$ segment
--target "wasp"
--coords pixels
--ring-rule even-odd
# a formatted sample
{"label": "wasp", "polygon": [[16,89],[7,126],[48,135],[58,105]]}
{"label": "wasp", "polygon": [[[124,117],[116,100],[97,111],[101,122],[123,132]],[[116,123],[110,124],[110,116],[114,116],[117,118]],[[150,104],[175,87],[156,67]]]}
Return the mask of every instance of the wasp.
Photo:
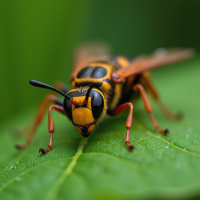
{"label": "wasp", "polygon": [[[172,112],[163,104],[152,82],[149,70],[180,61],[191,57],[195,54],[192,49],[174,49],[170,50],[160,49],[149,55],[142,55],[130,60],[124,56],[115,56],[117,57],[106,56],[106,54],[102,47],[95,48],[90,45],[87,47],[81,48],[77,51],[75,60],[76,60],[74,69],[70,77],[72,88],[70,91],[63,83],[57,83],[54,87],[35,80],[30,80],[30,84],[34,86],[49,89],[61,94],[64,98],[63,100],[52,94],[47,95],[41,105],[36,115],[32,124],[30,134],[26,142],[20,145],[15,145],[19,149],[23,149],[30,143],[44,115],[45,111],[48,107],[48,128],[50,134],[50,138],[48,146],[46,149],[40,148],[39,151],[43,154],[47,153],[52,147],[54,128],[54,124],[52,116],[52,108],[66,116],[80,133],[84,137],[88,137],[93,130],[101,121],[105,114],[113,116],[123,112],[125,109],[129,108],[129,112],[126,123],[126,137],[125,144],[129,150],[133,150],[135,146],[130,144],[129,137],[129,132],[132,126],[133,111],[134,109],[132,102],[130,102],[131,98],[138,95],[142,98],[146,112],[147,112],[153,125],[158,132],[165,135],[169,132],[168,129],[161,129],[152,112],[152,108],[146,93],[146,89],[151,93],[154,99],[158,104],[161,109],[168,117],[176,119],[180,118],[180,115]],[[53,102],[53,104],[49,106],[49,102]]]}

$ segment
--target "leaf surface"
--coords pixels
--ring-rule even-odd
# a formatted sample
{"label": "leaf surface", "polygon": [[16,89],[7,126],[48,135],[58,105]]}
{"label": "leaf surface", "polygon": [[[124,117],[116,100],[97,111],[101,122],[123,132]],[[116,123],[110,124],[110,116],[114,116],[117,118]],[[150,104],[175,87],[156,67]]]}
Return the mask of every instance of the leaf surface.
{"label": "leaf surface", "polygon": [[154,110],[154,114],[162,128],[169,128],[170,132],[169,136],[164,136],[155,131],[149,119],[144,110],[141,99],[133,102],[135,108],[134,110],[133,127],[130,132],[130,142],[136,146],[134,151],[130,152],[126,149],[125,142],[125,124],[128,113],[128,111],[115,117],[106,116],[103,121],[92,135],[86,139],[82,138],[78,132],[65,117],[54,112],[53,116],[55,124],[55,132],[54,136],[53,149],[45,155],[40,155],[38,151],[40,147],[46,148],[49,138],[47,127],[47,115],[37,132],[36,136],[31,144],[24,150],[18,151],[13,148],[14,144],[23,142],[26,138],[15,138],[11,133],[11,128],[22,127],[27,125],[33,117],[35,111],[31,110],[24,114],[15,118],[11,119],[1,126],[1,136],[0,145],[1,149],[0,162],[1,175],[0,184],[0,199],[52,199],[137,199],[186,199],[200,196],[200,128],[199,119],[200,83],[199,78],[200,70],[199,66],[200,60],[197,58],[192,60],[154,71],[154,81],[161,95],[164,102],[174,111],[182,111],[184,115],[183,119],[179,121],[175,121],[168,119],[161,113],[151,98],[151,100]]}

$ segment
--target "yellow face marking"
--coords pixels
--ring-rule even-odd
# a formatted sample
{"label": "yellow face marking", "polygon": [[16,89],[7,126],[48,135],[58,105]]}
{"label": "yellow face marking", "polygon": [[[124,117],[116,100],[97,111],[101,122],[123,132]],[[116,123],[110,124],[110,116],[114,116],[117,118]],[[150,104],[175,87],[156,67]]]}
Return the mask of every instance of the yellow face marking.
{"label": "yellow face marking", "polygon": [[[91,133],[95,126],[93,123],[91,126],[90,125],[87,131],[87,134]],[[78,131],[82,134],[83,134],[81,129],[77,126],[75,126]]]}
{"label": "yellow face marking", "polygon": [[[88,125],[94,122],[94,118],[92,112],[92,107],[91,102],[92,98],[90,96],[88,99],[87,107],[77,108],[72,104],[72,118],[74,123],[81,126]],[[102,113],[100,117],[98,118],[97,123],[101,120],[105,113],[106,107],[105,98],[101,91],[95,88],[91,90],[94,90],[100,93],[103,99],[104,103],[104,108]],[[80,105],[82,105],[85,99],[85,96],[76,96],[78,97],[73,97],[73,101],[74,100]],[[91,132],[95,126],[96,122],[95,124],[91,125],[91,127],[87,128],[90,130],[87,132]],[[70,92],[79,90],[81,88],[78,88],[70,90],[67,94]],[[77,129],[82,133],[81,129],[76,126]],[[86,91],[88,89],[87,87]]]}
{"label": "yellow face marking", "polygon": [[72,111],[72,114],[73,122],[78,125],[88,125],[92,123],[93,121],[94,123],[94,117],[93,119],[92,111],[87,108],[83,107],[84,108],[77,108]]}
{"label": "yellow face marking", "polygon": [[[80,96],[76,97],[73,97],[73,101],[74,100],[80,105],[82,105],[86,97],[87,96]],[[91,105],[91,97],[88,98],[87,108],[91,110],[92,110]],[[75,107],[72,103],[72,112],[75,108]]]}
{"label": "yellow face marking", "polygon": [[93,125],[89,126],[89,129],[88,127],[87,133],[89,133],[94,129],[95,125],[94,123]]}

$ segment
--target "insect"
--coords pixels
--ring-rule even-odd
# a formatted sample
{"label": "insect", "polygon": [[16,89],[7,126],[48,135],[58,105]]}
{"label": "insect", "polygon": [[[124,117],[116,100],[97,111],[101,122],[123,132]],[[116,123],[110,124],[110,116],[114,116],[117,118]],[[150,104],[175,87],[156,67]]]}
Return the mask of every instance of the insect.
{"label": "insect", "polygon": [[48,107],[48,129],[50,134],[50,138],[48,146],[46,149],[40,148],[39,151],[43,154],[47,153],[52,147],[54,128],[54,124],[51,112],[54,109],[61,113],[66,115],[83,137],[88,137],[97,124],[101,121],[105,114],[113,116],[119,114],[129,107],[129,114],[126,123],[126,138],[125,143],[128,149],[131,150],[135,147],[129,143],[129,132],[132,126],[133,111],[134,109],[133,105],[130,101],[131,97],[138,94],[141,96],[146,110],[155,128],[162,134],[167,134],[169,129],[163,129],[160,127],[153,114],[151,105],[146,94],[146,90],[149,91],[162,110],[168,117],[178,119],[180,116],[171,112],[162,102],[157,92],[152,83],[148,70],[179,61],[192,57],[194,53],[193,50],[189,49],[159,50],[147,56],[139,56],[131,60],[124,56],[111,57],[107,56],[103,47],[93,47],[89,45],[78,50],[76,56],[76,62],[71,77],[72,90],[68,90],[63,84],[59,83],[54,87],[35,80],[30,81],[31,85],[52,90],[60,94],[64,97],[64,100],[59,99],[58,97],[52,94],[47,95],[40,107],[32,124],[30,134],[26,142],[20,145],[15,145],[19,149],[23,149],[30,143],[35,133],[37,128],[41,121],[50,101],[54,103]]}

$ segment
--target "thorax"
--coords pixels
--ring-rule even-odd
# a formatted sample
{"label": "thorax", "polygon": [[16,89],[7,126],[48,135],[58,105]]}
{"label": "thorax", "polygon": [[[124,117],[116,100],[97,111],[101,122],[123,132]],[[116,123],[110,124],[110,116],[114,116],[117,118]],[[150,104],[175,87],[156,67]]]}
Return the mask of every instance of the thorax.
{"label": "thorax", "polygon": [[72,81],[72,88],[82,87],[86,86],[90,86],[93,83],[101,82],[102,84],[100,88],[99,88],[105,97],[107,101],[107,105],[108,111],[112,110],[119,104],[121,100],[123,95],[127,95],[131,89],[132,82],[134,81],[135,77],[131,77],[126,80],[125,82],[121,83],[115,83],[111,81],[111,74],[119,69],[123,67],[127,67],[129,63],[128,59],[124,58],[126,57],[118,56],[120,57],[114,57],[109,60],[103,61],[92,62],[83,67],[78,73]]}

